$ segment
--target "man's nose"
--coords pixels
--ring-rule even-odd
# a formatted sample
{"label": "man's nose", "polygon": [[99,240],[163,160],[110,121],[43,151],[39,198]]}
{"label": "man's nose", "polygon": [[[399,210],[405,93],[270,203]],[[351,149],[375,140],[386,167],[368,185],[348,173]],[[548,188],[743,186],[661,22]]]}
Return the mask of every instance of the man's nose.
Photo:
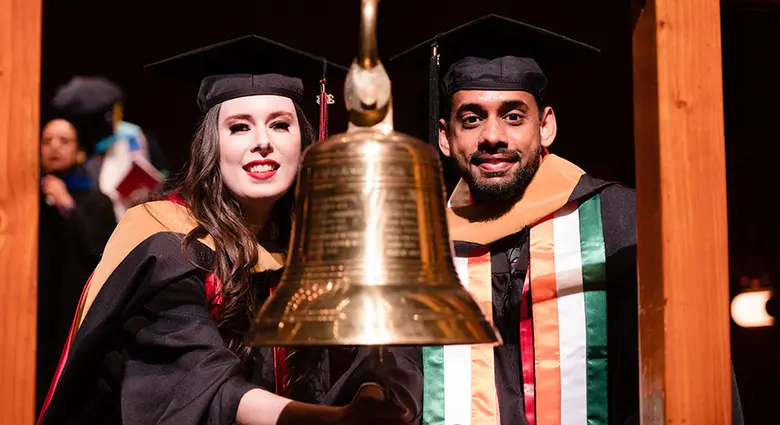
{"label": "man's nose", "polygon": [[484,144],[492,146],[501,144],[505,145],[507,141],[506,139],[507,135],[503,124],[499,118],[489,118],[483,127],[481,144]]}

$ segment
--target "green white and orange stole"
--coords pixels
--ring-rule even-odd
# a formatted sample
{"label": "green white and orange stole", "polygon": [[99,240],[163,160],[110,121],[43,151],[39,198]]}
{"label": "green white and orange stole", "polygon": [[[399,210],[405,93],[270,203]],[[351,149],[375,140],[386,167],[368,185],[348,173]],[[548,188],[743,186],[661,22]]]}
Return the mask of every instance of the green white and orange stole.
{"label": "green white and orange stole", "polygon": [[[607,386],[607,338],[605,254],[599,195],[595,195],[583,202],[568,202],[569,196],[584,172],[572,164],[554,155],[547,155],[522,200],[506,216],[492,222],[469,221],[470,197],[462,181],[450,200],[449,223],[452,240],[481,244],[466,255],[453,258],[462,283],[472,294],[488,317],[492,318],[492,280],[489,244],[530,226],[530,266],[524,286],[520,330],[520,347],[522,359],[526,417],[530,425],[599,425],[608,423]],[[493,346],[476,346],[423,347],[424,384],[423,425],[494,425],[501,424],[495,380]]]}

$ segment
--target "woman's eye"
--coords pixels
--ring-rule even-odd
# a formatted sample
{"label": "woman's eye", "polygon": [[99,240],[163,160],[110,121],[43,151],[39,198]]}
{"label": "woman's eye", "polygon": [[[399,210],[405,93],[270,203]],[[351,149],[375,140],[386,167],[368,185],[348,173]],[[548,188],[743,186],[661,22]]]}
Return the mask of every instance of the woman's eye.
{"label": "woman's eye", "polygon": [[280,121],[282,122],[276,122],[271,125],[272,129],[280,131],[288,131],[290,127],[290,123],[288,122]]}
{"label": "woman's eye", "polygon": [[231,134],[241,133],[249,131],[250,129],[249,125],[245,123],[236,123],[238,124],[234,124],[229,127]]}

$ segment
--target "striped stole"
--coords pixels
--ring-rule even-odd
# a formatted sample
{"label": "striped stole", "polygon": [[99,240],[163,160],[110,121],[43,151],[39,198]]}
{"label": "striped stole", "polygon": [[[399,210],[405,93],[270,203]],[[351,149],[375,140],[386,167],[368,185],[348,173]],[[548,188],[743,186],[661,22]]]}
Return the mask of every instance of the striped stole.
{"label": "striped stole", "polygon": [[[608,421],[607,362],[607,317],[605,255],[600,199],[597,195],[582,203],[572,202],[532,226],[530,234],[530,266],[523,292],[520,334],[526,417],[530,425],[606,425]],[[488,345],[466,346],[423,347],[424,388],[423,401],[423,425],[495,425],[501,423],[495,379],[493,347]],[[489,245],[483,245],[465,255],[454,259],[457,272],[462,283],[472,294],[488,317],[492,318],[492,279]],[[515,423],[512,417],[505,423]]]}

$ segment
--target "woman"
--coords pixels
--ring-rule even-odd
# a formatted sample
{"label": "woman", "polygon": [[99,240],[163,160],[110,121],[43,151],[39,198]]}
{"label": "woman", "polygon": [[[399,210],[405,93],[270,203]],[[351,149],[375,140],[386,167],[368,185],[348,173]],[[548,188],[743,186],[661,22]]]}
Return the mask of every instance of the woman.
{"label": "woman", "polygon": [[57,118],[47,122],[43,129],[41,140],[41,194],[39,218],[38,318],[37,381],[36,404],[40,409],[46,395],[46,389],[54,374],[61,349],[67,338],[73,307],[78,301],[84,282],[98,263],[102,251],[116,225],[110,200],[99,191],[86,176],[83,166],[86,154],[76,129],[69,121]]}
{"label": "woman", "polygon": [[[251,321],[279,277],[289,236],[292,193],[302,150],[315,137],[301,110],[303,87],[301,79],[285,76],[322,63],[314,57],[289,54],[290,49],[254,36],[175,58],[176,65],[204,75],[197,102],[205,115],[195,137],[181,190],[168,200],[144,204],[129,211],[112,236],[102,260],[87,285],[74,322],[73,340],[65,346],[63,368],[54,383],[39,423],[208,424],[288,424],[405,423],[418,416],[421,393],[420,350],[414,348],[392,349],[381,372],[364,349],[357,353],[341,379],[326,372],[330,364],[322,350],[302,350],[282,360],[271,350],[252,350],[243,343]],[[295,402],[272,393],[286,388],[315,402],[330,403],[338,407]],[[388,376],[397,403],[379,402],[386,395],[371,382]],[[262,74],[219,74],[224,70],[261,70]],[[260,67],[249,62],[260,57],[267,62]],[[283,68],[269,69],[272,64],[284,64]],[[221,69],[209,69],[209,64],[217,64]]]}

